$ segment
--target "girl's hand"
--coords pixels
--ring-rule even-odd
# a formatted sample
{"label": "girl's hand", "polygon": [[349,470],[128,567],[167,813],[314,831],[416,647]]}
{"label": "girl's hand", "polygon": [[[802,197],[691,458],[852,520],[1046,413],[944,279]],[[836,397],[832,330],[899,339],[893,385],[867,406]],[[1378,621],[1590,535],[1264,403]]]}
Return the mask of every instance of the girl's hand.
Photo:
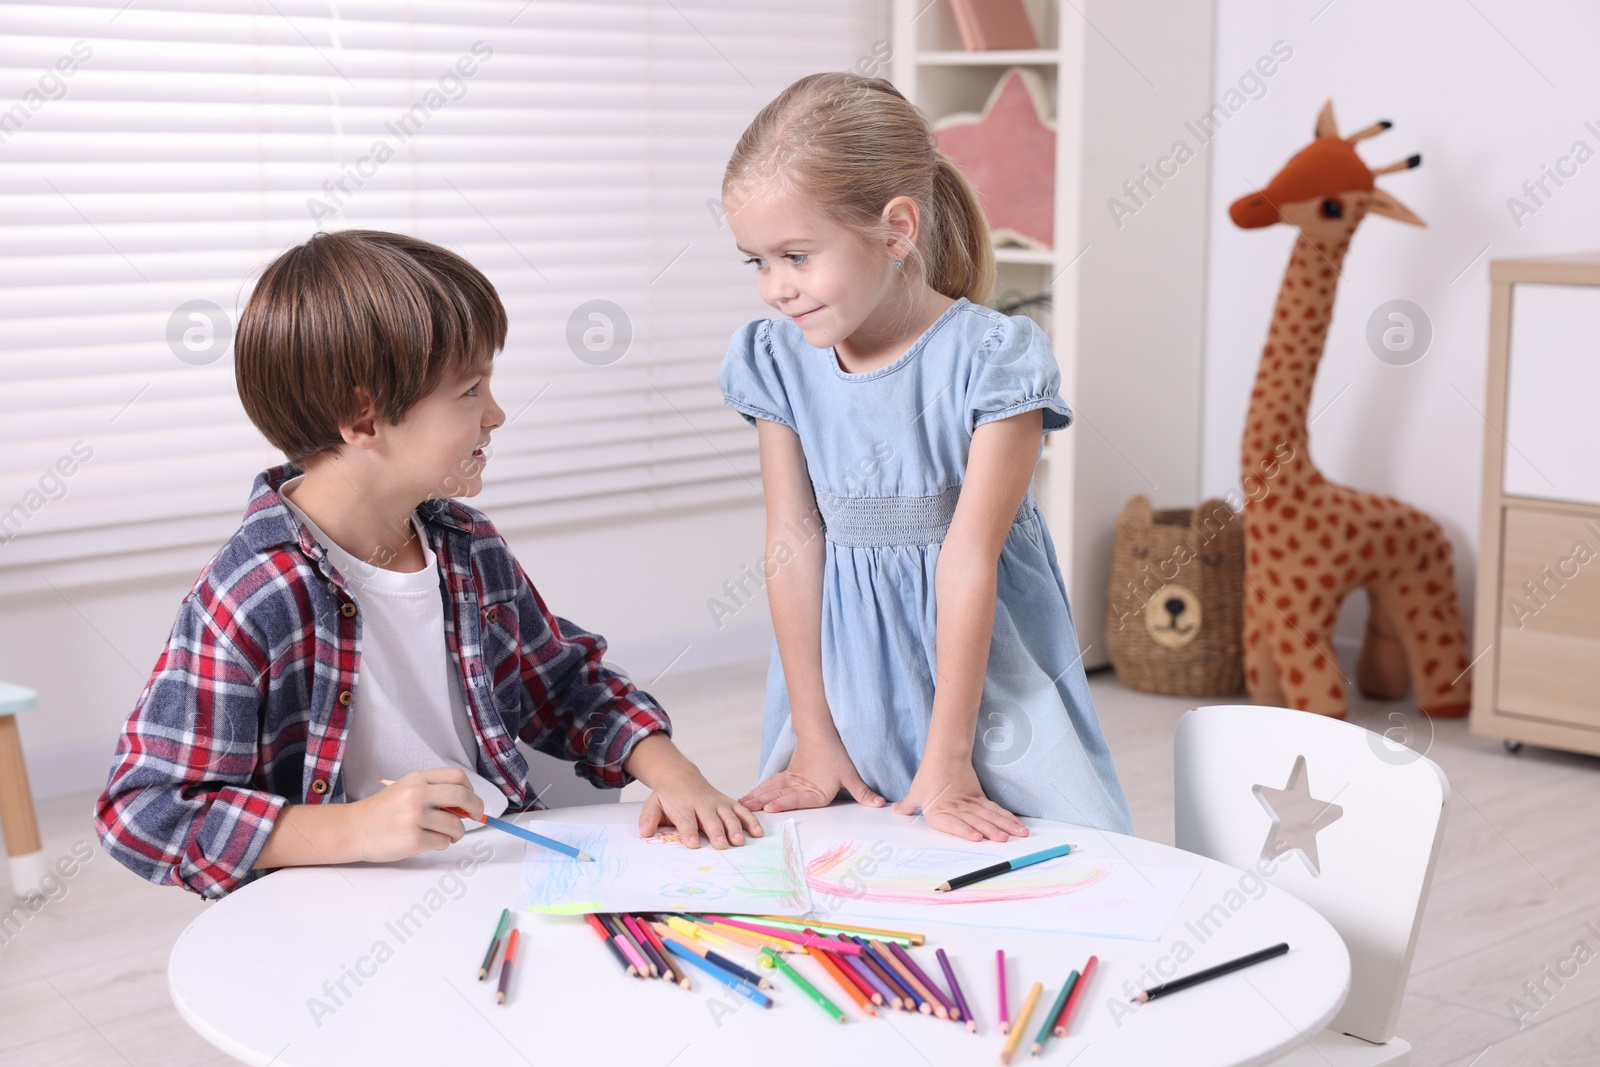
{"label": "girl's hand", "polygon": [[676,828],[682,842],[689,848],[699,848],[701,832],[716,849],[745,844],[745,829],[753,836],[763,836],[764,831],[757,817],[745,807],[713,788],[699,772],[691,769],[692,773],[686,772],[669,777],[659,785],[646,801],[640,813],[639,828],[641,837],[653,836],[664,821]]}
{"label": "girl's hand", "polygon": [[830,742],[798,743],[788,768],[759,784],[740,800],[746,806],[774,813],[798,809],[824,807],[830,804],[842,789],[846,791],[860,804],[877,807],[885,805],[885,799],[872,791],[860,776],[842,743],[835,737]]}
{"label": "girl's hand", "polygon": [[443,850],[465,833],[460,817],[440,809],[454,806],[475,817],[483,815],[483,801],[472,788],[465,770],[448,767],[409,773],[374,794],[349,804],[351,839],[360,860],[380,863],[401,859],[426,851]]}
{"label": "girl's hand", "polygon": [[1013,814],[987,799],[970,760],[931,761],[925,758],[916,775],[906,797],[894,804],[891,810],[899,815],[914,815],[919,809],[934,829],[973,841],[989,840],[1006,841],[1010,836],[1027,837],[1029,831]]}

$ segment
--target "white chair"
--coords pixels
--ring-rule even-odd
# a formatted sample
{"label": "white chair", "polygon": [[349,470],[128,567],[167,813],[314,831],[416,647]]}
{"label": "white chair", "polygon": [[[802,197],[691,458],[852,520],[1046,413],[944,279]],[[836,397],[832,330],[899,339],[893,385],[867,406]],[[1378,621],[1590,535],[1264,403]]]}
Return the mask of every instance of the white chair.
{"label": "white chair", "polygon": [[1301,899],[1327,918],[1347,944],[1352,968],[1350,995],[1326,1031],[1312,1035],[1277,1064],[1299,1067],[1364,1067],[1411,1064],[1411,1045],[1394,1036],[1422,914],[1437,857],[1449,786],[1443,771],[1425,757],[1353,724],[1301,711],[1256,706],[1217,706],[1192,709],[1180,721],[1175,736],[1175,842],[1178,847],[1264,876],[1265,880]]}

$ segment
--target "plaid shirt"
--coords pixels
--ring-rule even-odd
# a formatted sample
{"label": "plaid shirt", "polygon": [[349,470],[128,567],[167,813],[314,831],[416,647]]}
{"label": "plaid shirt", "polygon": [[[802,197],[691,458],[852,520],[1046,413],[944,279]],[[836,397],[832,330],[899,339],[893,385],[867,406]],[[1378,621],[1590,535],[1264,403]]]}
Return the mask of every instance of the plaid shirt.
{"label": "plaid shirt", "polygon": [[[122,732],[106,789],[96,804],[96,826],[108,854],[152,882],[178,885],[216,899],[265,872],[252,869],[285,803],[322,804],[344,800],[341,763],[362,648],[360,607],[325,551],[287,508],[276,490],[300,470],[283,464],[258,476],[241,527],[209,562],[181,605],[168,641]],[[636,742],[654,731],[670,732],[670,721],[655,700],[602,663],[606,641],[551,614],[498,532],[483,514],[452,500],[428,500],[416,512],[440,564],[446,646],[460,674],[477,746],[477,771],[507,795],[512,811],[537,807],[515,739],[576,765],[575,772],[600,786],[619,788],[632,780],[621,767]]]}

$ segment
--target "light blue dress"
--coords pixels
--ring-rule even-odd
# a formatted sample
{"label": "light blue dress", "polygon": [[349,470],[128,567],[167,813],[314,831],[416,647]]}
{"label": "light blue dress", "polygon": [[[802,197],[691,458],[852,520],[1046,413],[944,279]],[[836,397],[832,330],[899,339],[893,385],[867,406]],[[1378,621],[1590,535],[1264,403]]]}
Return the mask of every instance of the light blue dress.
{"label": "light blue dress", "polygon": [[[1042,330],[1025,316],[1009,317],[961,298],[898,359],[875,371],[852,375],[841,370],[832,351],[813,348],[790,319],[754,320],[734,334],[718,380],[726,403],[752,421],[766,419],[795,429],[801,441],[826,536],[821,641],[825,695],[840,737],[867,785],[893,802],[906,795],[924,752],[935,689],[935,572],[940,546],[955,510],[974,429],[995,420],[1042,408],[1046,432],[1068,426],[1072,415],[1058,394],[1060,373]],[[999,558],[994,628],[974,747],[974,765],[987,797],[1016,814],[1130,833],[1127,804],[1091,702],[1066,592],[1049,533],[1031,491],[1018,511]],[[788,766],[796,742],[782,665],[774,644],[768,678],[760,772],[762,780]],[[798,526],[778,535],[792,552],[817,532]],[[775,544],[774,562],[786,556]]]}

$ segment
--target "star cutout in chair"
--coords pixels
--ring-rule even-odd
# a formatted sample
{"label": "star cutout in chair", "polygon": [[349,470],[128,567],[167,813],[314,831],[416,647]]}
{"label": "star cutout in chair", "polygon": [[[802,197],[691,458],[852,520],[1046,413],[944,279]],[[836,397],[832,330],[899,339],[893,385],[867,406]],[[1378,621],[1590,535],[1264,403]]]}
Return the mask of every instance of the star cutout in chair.
{"label": "star cutout in chair", "polygon": [[1304,755],[1297,756],[1285,787],[1278,789],[1257,784],[1252,787],[1252,791],[1272,819],[1271,826],[1261,854],[1264,861],[1274,859],[1292,850],[1299,850],[1313,876],[1321,876],[1316,840],[1317,833],[1342,817],[1342,808],[1331,801],[1317,800],[1311,796]]}

